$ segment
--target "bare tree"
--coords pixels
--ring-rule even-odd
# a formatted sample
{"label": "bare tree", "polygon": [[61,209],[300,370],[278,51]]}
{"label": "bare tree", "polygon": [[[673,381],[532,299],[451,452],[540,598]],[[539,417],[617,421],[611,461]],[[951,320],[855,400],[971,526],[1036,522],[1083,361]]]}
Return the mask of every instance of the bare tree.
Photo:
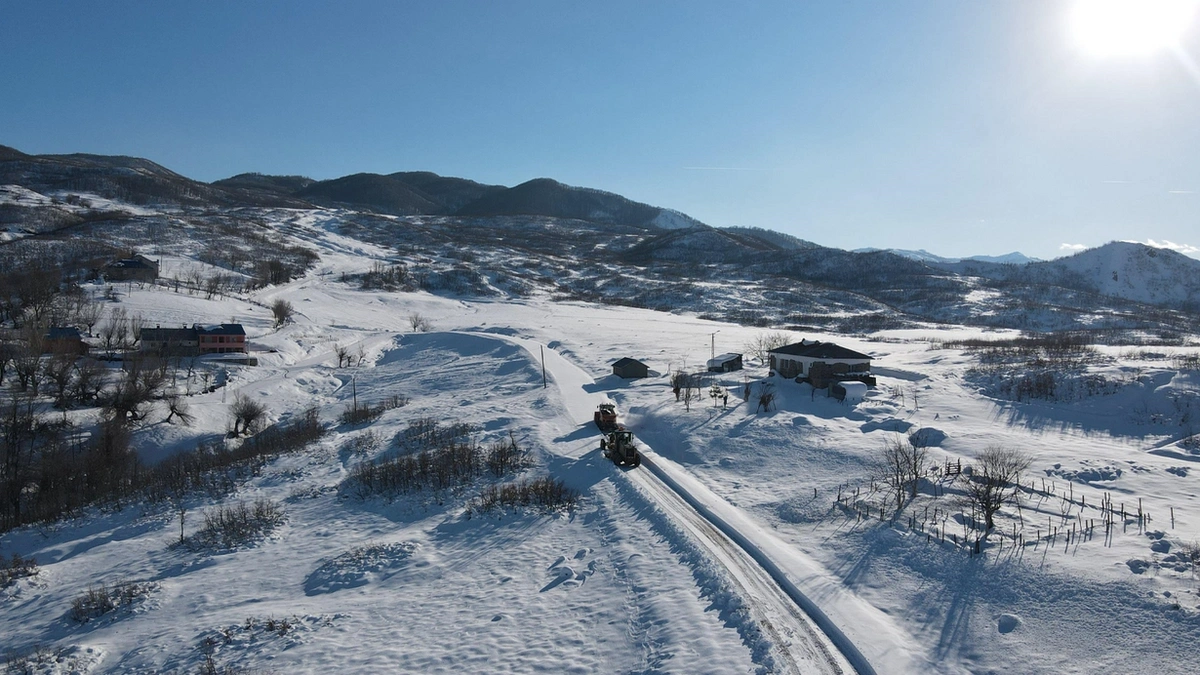
{"label": "bare tree", "polygon": [[273,314],[276,328],[281,327],[294,316],[295,312],[293,305],[288,301],[281,298],[276,300],[271,306],[271,310]]}
{"label": "bare tree", "polygon": [[424,317],[418,313],[412,313],[409,317],[410,326],[414,332],[429,332],[432,328],[432,324]]}
{"label": "bare tree", "polygon": [[69,406],[71,390],[70,386],[77,356],[74,352],[66,351],[56,351],[47,361],[44,367],[45,378],[52,386],[55,400],[53,405],[57,408],[64,409]]}
{"label": "bare tree", "polygon": [[756,411],[770,411],[774,405],[775,398],[774,383],[767,381],[762,381],[759,386],[758,403]]}
{"label": "bare tree", "polygon": [[743,346],[744,350],[764,364],[768,361],[770,351],[788,344],[791,340],[791,335],[786,332],[776,331],[764,332],[759,333]]}
{"label": "bare tree", "polygon": [[693,402],[696,400],[695,389],[690,386],[684,386],[682,393],[682,400],[685,406],[685,410],[690,412],[690,408]]}
{"label": "bare tree", "polygon": [[126,340],[128,328],[128,315],[124,307],[114,307],[110,313],[107,322],[101,327],[100,337],[108,358],[112,358],[116,350],[122,347]]}
{"label": "bare tree", "polygon": [[113,420],[124,423],[143,420],[149,412],[144,406],[153,400],[166,381],[167,370],[165,360],[153,361],[141,358],[124,361],[125,375],[110,394],[106,403],[106,416]]}
{"label": "bare tree", "polygon": [[169,413],[165,421],[170,424],[173,418],[178,417],[181,423],[185,426],[189,426],[194,422],[195,418],[193,414],[189,412],[189,406],[184,398],[177,393],[171,393],[165,397]]}
{"label": "bare tree", "polygon": [[687,385],[689,377],[683,370],[676,370],[671,376],[670,381],[672,389],[677,401],[681,400],[681,395],[683,388]]}
{"label": "bare tree", "polygon": [[0,385],[2,385],[4,380],[4,376],[10,364],[13,363],[17,350],[16,345],[9,341],[4,340],[0,340]]}
{"label": "bare tree", "polygon": [[42,363],[42,358],[45,342],[45,328],[35,323],[25,323],[20,332],[20,342],[17,346],[13,359],[14,369],[21,391],[32,390],[32,395],[37,396],[40,381],[39,377]]}
{"label": "bare tree", "polygon": [[102,303],[91,298],[86,298],[77,306],[77,318],[79,322],[87,327],[88,336],[90,336],[94,327],[102,317],[104,308]]}
{"label": "bare tree", "polygon": [[1016,500],[1018,493],[1020,476],[1030,465],[1032,458],[1025,454],[1012,448],[1001,446],[988,446],[977,458],[966,485],[965,499],[984,515],[986,530],[990,531],[994,526],[994,516],[1005,504]]}
{"label": "bare tree", "polygon": [[334,352],[338,359],[338,368],[341,368],[345,365],[349,365],[351,362],[351,352],[349,346],[336,345],[334,351]]}
{"label": "bare tree", "polygon": [[107,369],[99,362],[92,358],[84,358],[76,363],[75,377],[72,382],[70,398],[75,401],[86,404],[98,398],[104,386],[104,379]]}
{"label": "bare tree", "polygon": [[229,411],[234,416],[232,434],[235,436],[241,434],[250,435],[256,430],[266,412],[264,405],[239,393]]}
{"label": "bare tree", "polygon": [[907,438],[898,435],[884,442],[883,452],[876,460],[875,470],[880,480],[892,490],[895,497],[897,513],[902,508],[906,497],[915,498],[917,493],[927,452],[925,448],[914,446]]}

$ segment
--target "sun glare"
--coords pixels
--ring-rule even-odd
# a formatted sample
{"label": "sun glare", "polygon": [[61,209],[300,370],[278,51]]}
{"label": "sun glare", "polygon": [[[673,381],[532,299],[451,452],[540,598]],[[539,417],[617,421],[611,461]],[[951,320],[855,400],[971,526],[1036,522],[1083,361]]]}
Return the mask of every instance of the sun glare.
{"label": "sun glare", "polygon": [[1130,56],[1143,55],[1175,46],[1192,20],[1198,5],[1198,0],[1078,0],[1071,15],[1071,25],[1075,40],[1084,51],[1097,56]]}

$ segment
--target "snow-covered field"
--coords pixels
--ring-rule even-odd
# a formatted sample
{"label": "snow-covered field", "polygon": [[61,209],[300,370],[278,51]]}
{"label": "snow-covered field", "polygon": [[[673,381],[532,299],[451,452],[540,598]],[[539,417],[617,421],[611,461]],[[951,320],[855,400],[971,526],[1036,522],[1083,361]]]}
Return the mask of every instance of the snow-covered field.
{"label": "snow-covered field", "polygon": [[[650,311],[530,299],[488,301],[359,290],[339,280],[343,272],[363,272],[389,252],[333,233],[331,219],[306,218],[287,230],[323,255],[308,277],[241,298],[208,299],[159,287],[120,287],[120,305],[152,325],[241,321],[258,358],[258,367],[226,366],[225,387],[189,396],[194,425],[167,424],[161,411],[135,432],[135,441],[149,460],[223,438],[233,398],[242,394],[264,403],[271,421],[285,420],[314,406],[333,431],[304,454],[282,457],[223,499],[193,495],[185,505],[184,534],[193,534],[213,506],[267,498],[283,506],[283,523],[260,540],[231,550],[177,546],[181,518],[171,505],[142,504],[0,535],[0,555],[33,556],[41,571],[0,590],[0,643],[35,672],[198,672],[210,667],[253,672],[812,672],[803,639],[738,566],[722,557],[648,477],[672,476],[772,565],[881,673],[1190,673],[1200,653],[1200,587],[1184,551],[1200,537],[1195,446],[1187,443],[1200,373],[1175,366],[1197,348],[1102,349],[1086,367],[1097,393],[1057,401],[1000,399],[1004,371],[979,372],[979,356],[939,341],[1002,335],[969,328],[880,333],[869,340],[815,335],[873,355],[879,385],[853,406],[769,374],[760,363],[714,379],[731,393],[726,408],[706,396],[687,411],[668,386],[668,372],[702,366],[712,352],[740,351],[763,330]],[[483,444],[511,437],[534,453],[527,476],[551,475],[583,493],[571,512],[470,515],[464,507],[479,489],[364,501],[337,491],[357,461],[395,451],[391,440],[412,421],[427,417],[473,424]],[[890,500],[871,483],[872,463],[887,440],[919,430],[930,440],[928,464],[969,463],[989,445],[1015,447],[1033,456],[1021,510],[1006,506],[980,555],[972,555],[957,480],[933,475],[897,519],[878,510]],[[600,457],[590,411],[604,398],[614,400],[655,466],[623,471]],[[138,596],[124,607],[82,624],[69,616],[73,600],[98,584],[137,582]],[[337,426],[337,418],[351,401],[380,401],[397,394],[410,400],[369,425]],[[614,378],[609,365],[626,355],[646,362],[653,372],[644,381]],[[768,378],[775,382],[776,408],[760,413],[742,394]],[[281,297],[296,307],[295,320],[276,331],[267,306]],[[1106,531],[1099,508],[1107,499],[1126,515]],[[356,365],[337,368],[336,347],[349,348]],[[413,332],[414,316],[426,320],[429,331]],[[200,263],[171,258],[174,270]]]}

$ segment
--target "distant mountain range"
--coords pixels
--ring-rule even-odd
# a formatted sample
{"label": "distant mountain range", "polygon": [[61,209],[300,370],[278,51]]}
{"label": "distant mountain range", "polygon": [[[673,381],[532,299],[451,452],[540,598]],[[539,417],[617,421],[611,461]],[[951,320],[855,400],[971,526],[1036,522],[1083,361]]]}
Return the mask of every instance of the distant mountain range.
{"label": "distant mountain range", "polygon": [[967,261],[983,262],[1005,264],[1022,264],[1039,261],[1039,259],[1029,257],[1019,252],[1014,252],[997,256],[978,255],[961,258],[950,258],[937,255],[922,249],[917,250],[893,249],[867,248],[855,249],[855,252],[872,252],[883,250],[914,260],[935,264],[949,264]]}
{"label": "distant mountain range", "polygon": [[[151,232],[175,231],[182,220],[205,232],[211,257],[241,245],[230,237],[229,221],[279,222],[275,210],[338,209],[336,216],[355,237],[415,254],[424,261],[420,281],[427,289],[469,293],[550,292],[558,297],[688,311],[729,320],[766,325],[821,326],[861,331],[933,321],[1034,329],[1114,327],[1193,332],[1200,312],[1200,262],[1169,250],[1117,242],[1054,261],[1037,261],[1021,254],[945,258],[924,251],[828,248],[793,236],[759,228],[713,228],[683,213],[634,201],[615,194],[539,178],[509,188],[426,172],[360,173],[321,182],[300,176],[242,174],[210,183],[195,181],[145,159],[84,154],[30,155],[0,145],[0,186],[18,186],[0,190],[0,249],[15,257],[19,248],[96,237],[113,246],[134,246]],[[81,194],[112,200],[113,206],[98,205]]]}

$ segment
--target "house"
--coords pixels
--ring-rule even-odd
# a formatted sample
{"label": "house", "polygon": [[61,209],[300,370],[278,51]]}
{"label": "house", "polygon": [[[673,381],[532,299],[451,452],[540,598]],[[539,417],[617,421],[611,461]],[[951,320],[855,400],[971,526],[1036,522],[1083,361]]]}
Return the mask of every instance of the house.
{"label": "house", "polygon": [[246,332],[241,324],[224,324],[205,326],[194,324],[189,328],[143,328],[141,332],[141,352],[163,356],[192,356],[210,354],[247,353]]}
{"label": "house", "polygon": [[201,355],[219,353],[247,353],[246,334],[241,324],[221,324],[212,326],[194,326],[197,331],[199,352]]}
{"label": "house", "polygon": [[198,337],[194,328],[162,328],[157,326],[153,328],[142,328],[140,335],[141,352],[160,356],[193,356],[198,354]]}
{"label": "house", "polygon": [[107,281],[133,281],[152,282],[158,278],[159,272],[159,263],[140,255],[136,255],[131,258],[118,260],[103,266],[101,273]]}
{"label": "house", "polygon": [[726,353],[717,356],[707,362],[707,370],[710,372],[731,372],[743,369],[743,355],[739,353]]}
{"label": "house", "polygon": [[89,349],[77,327],[51,327],[45,337],[43,348],[43,353],[83,355],[87,353]]}
{"label": "house", "polygon": [[643,378],[648,377],[649,370],[647,365],[637,360],[627,357],[619,360],[613,364],[613,373],[618,376],[624,378]]}
{"label": "house", "polygon": [[781,376],[808,382],[816,388],[824,388],[834,381],[855,380],[874,386],[875,380],[870,373],[871,356],[829,342],[811,341],[805,340],[771,350],[769,354],[770,369]]}

